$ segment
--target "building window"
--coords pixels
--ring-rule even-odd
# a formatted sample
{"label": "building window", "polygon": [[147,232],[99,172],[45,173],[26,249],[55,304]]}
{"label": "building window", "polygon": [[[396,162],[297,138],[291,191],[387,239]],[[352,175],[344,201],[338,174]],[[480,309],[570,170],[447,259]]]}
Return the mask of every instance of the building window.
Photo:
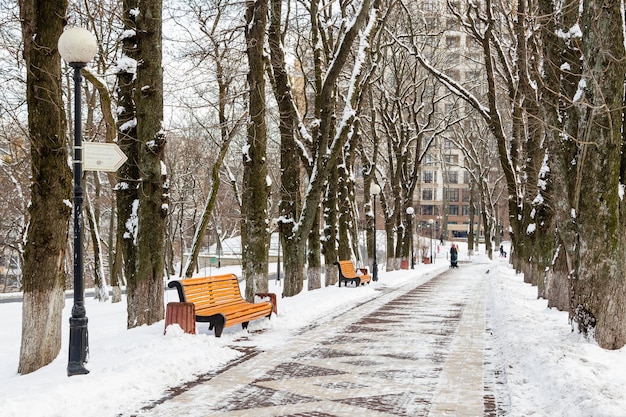
{"label": "building window", "polygon": [[450,65],[456,65],[460,64],[460,56],[458,53],[454,52],[448,54],[448,62],[446,62]]}
{"label": "building window", "polygon": [[437,172],[435,171],[425,171],[423,174],[423,182],[426,183],[436,183],[437,181]]}
{"label": "building window", "polygon": [[[460,38],[459,36],[447,36],[446,39],[446,46],[449,48],[459,48],[461,43]],[[456,23],[456,20],[452,19],[453,22]]]}
{"label": "building window", "polygon": [[461,74],[460,70],[456,69],[446,69],[444,72],[446,75],[455,80],[459,81],[461,77]]}
{"label": "building window", "polygon": [[459,206],[455,205],[450,205],[449,208],[449,215],[456,216],[460,215],[459,214]]}
{"label": "building window", "polygon": [[433,165],[435,164],[435,160],[432,155],[428,154],[424,156],[424,164],[427,165]]}
{"label": "building window", "polygon": [[470,214],[470,206],[468,205],[463,205],[462,208],[462,215],[465,216],[469,216]]}
{"label": "building window", "polygon": [[459,189],[448,189],[444,191],[446,192],[447,198],[446,200],[450,202],[459,202]]}
{"label": "building window", "polygon": [[424,10],[428,12],[436,12],[437,10],[437,4],[436,0],[426,0],[424,4]]}
{"label": "building window", "polygon": [[446,174],[448,174],[448,183],[458,184],[458,172],[456,171],[450,171]]}
{"label": "building window", "polygon": [[451,165],[457,165],[459,160],[458,155],[445,155],[444,158],[445,163]]}
{"label": "building window", "polygon": [[422,200],[431,201],[436,199],[436,189],[428,188],[422,190]]}
{"label": "building window", "polygon": [[463,182],[466,184],[470,184],[470,173],[468,171],[464,171],[464,177]]}
{"label": "building window", "polygon": [[[460,29],[460,24],[456,18],[447,18],[446,21],[446,30],[457,31],[461,30]],[[460,44],[460,37],[459,39],[459,45],[457,45],[457,48]]]}
{"label": "building window", "polygon": [[468,202],[470,201],[471,191],[467,189],[463,189],[462,192],[462,202]]}
{"label": "building window", "polygon": [[435,215],[435,206],[431,205],[423,205],[422,208],[422,215]]}

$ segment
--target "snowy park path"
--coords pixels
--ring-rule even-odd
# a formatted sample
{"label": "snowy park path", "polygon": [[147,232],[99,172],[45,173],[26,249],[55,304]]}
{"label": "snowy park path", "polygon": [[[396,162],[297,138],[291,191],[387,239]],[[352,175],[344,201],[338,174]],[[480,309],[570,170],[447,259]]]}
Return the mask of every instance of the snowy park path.
{"label": "snowy park path", "polygon": [[[272,349],[261,351],[255,345],[255,338],[269,335],[271,331],[236,340],[233,347],[246,352],[246,356],[209,377],[172,391],[164,398],[131,415],[136,416],[240,417],[287,416],[319,417],[446,416],[497,416],[494,395],[489,388],[494,378],[485,364],[490,359],[485,357],[485,299],[489,264],[461,264],[460,268],[447,271],[427,280],[417,280],[395,289],[386,288],[375,298],[297,333],[284,336]],[[359,291],[347,287],[345,291]]]}

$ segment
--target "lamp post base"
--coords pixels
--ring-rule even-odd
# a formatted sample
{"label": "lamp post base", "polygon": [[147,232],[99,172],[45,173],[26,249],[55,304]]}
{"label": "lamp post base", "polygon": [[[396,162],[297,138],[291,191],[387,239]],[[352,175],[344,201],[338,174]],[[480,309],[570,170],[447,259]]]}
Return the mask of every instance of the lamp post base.
{"label": "lamp post base", "polygon": [[87,325],[88,319],[85,317],[80,318],[70,317],[70,331],[69,354],[69,359],[67,369],[68,376],[89,374],[89,371],[83,366],[87,362],[88,342],[88,338]]}

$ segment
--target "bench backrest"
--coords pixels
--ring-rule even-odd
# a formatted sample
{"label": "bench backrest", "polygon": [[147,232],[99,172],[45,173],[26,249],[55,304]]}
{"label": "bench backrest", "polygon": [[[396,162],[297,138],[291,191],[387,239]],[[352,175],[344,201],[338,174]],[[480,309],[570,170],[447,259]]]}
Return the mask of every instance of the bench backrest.
{"label": "bench backrest", "polygon": [[177,288],[180,301],[194,303],[198,307],[213,305],[225,304],[243,300],[241,294],[238,280],[236,274],[221,275],[197,278],[190,278],[177,281],[172,281],[167,285],[171,288]]}
{"label": "bench backrest", "polygon": [[341,272],[344,277],[351,278],[356,277],[356,273],[353,262],[349,260],[345,260],[343,261],[339,261],[338,263],[341,270]]}

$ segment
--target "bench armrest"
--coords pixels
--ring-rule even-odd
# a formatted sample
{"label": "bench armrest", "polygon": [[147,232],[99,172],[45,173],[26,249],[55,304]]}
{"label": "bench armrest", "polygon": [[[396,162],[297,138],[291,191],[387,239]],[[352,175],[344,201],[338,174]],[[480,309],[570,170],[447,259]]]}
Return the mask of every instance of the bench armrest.
{"label": "bench armrest", "polygon": [[275,293],[263,292],[259,292],[254,295],[260,298],[269,298],[272,305],[272,310],[277,316],[277,304],[276,295]]}

